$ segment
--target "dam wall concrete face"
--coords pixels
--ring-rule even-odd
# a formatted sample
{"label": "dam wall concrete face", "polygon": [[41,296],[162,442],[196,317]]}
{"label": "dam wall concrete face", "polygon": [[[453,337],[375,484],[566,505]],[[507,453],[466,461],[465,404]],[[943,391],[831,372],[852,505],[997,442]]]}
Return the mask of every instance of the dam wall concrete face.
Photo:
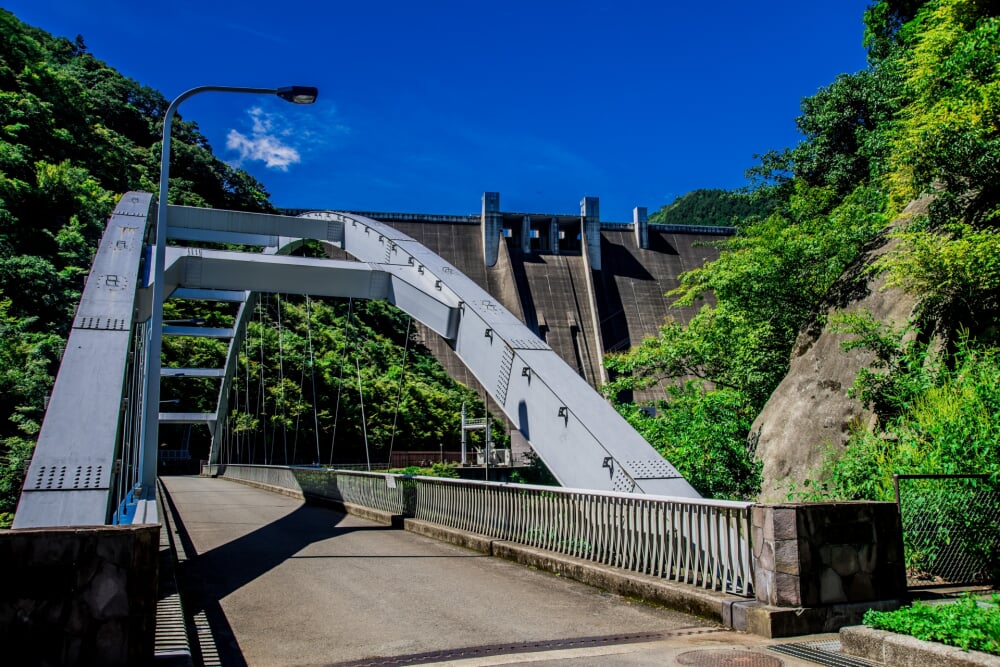
{"label": "dam wall concrete face", "polygon": [[[447,260],[495,298],[543,340],[596,389],[603,385],[603,354],[624,351],[655,335],[668,319],[687,324],[704,304],[674,309],[666,293],[679,285],[678,276],[718,257],[720,251],[713,244],[732,231],[725,228],[689,228],[648,224],[644,209],[636,209],[632,223],[601,223],[597,197],[583,198],[579,215],[501,212],[499,193],[483,193],[481,215],[458,216],[364,213],[407,234]],[[419,325],[420,338],[456,380],[486,396],[486,392],[453,353],[447,343]],[[637,402],[655,401],[666,397],[663,387],[652,387],[630,397]]]}

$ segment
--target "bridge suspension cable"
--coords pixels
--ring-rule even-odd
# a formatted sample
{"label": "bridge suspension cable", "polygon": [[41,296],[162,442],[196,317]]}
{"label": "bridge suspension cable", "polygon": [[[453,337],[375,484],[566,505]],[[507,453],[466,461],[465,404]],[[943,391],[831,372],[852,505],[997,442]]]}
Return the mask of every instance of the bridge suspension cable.
{"label": "bridge suspension cable", "polygon": [[311,379],[312,400],[314,427],[314,437],[316,449],[316,461],[317,465],[321,461],[317,400],[314,350],[311,332],[311,302],[310,297],[306,294],[306,315],[307,335],[309,358],[309,364]]}
{"label": "bridge suspension cable", "polygon": [[366,470],[371,471],[371,462],[369,449],[369,445],[365,412],[363,390],[361,373],[360,368],[360,353],[356,346],[355,355],[358,383],[358,389],[362,428],[365,451],[366,459]]}
{"label": "bridge suspension cable", "polygon": [[284,373],[284,368],[282,312],[281,293],[275,293],[276,311],[276,328],[278,336],[278,364],[279,386],[278,399],[280,402],[280,417],[282,428],[282,438],[284,461],[284,465],[289,465],[287,434],[287,410],[286,391]]}
{"label": "bridge suspension cable", "polygon": [[262,446],[265,465],[273,463],[273,443],[274,437],[272,432],[271,449],[268,448],[267,425],[267,411],[265,369],[264,338],[265,325],[264,320],[264,311],[270,295],[265,295],[264,303],[258,302],[257,307],[258,312],[259,330],[260,370],[258,409],[257,413],[260,417],[260,422],[262,433]]}
{"label": "bridge suspension cable", "polygon": [[353,297],[348,302],[348,316],[345,324],[343,353],[341,359],[339,371],[337,395],[334,418],[329,463],[332,466],[333,460],[339,420],[339,415],[343,382],[343,371],[347,356],[348,348],[348,330],[353,326]]}
{"label": "bridge suspension cable", "polygon": [[395,406],[388,455],[388,462],[391,467],[393,449],[399,411],[405,376],[408,348],[412,323],[412,317],[408,317],[408,323],[405,337],[401,368],[396,401]]}

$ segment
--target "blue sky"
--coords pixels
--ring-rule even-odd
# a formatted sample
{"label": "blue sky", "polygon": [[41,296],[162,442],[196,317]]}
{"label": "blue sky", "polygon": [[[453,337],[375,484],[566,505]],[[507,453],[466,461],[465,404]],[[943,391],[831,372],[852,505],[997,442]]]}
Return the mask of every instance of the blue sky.
{"label": "blue sky", "polygon": [[801,101],[838,75],[865,68],[862,15],[870,0],[781,0],[757,2],[578,1],[510,0],[503,2],[310,0],[145,3],[134,0],[3,0],[3,6],[29,24],[71,39],[80,33],[94,56],[169,98],[197,85],[270,86],[318,85],[321,94],[315,106],[296,107],[271,98],[220,94],[196,95],[180,107],[182,117],[196,122],[221,158],[246,169],[266,185],[276,206],[459,214],[478,213],[482,191],[500,191],[502,210],[562,213],[577,212],[582,196],[600,196],[602,220],[628,221],[636,204],[654,210],[693,188],[740,188],[754,155],[798,143],[794,121]]}

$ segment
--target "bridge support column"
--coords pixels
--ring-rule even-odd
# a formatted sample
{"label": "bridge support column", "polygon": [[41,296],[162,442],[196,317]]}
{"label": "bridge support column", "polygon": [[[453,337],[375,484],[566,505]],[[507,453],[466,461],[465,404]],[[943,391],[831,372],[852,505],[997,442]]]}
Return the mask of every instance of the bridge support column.
{"label": "bridge support column", "polygon": [[485,192],[482,197],[482,211],[481,216],[482,236],[485,266],[490,267],[495,266],[499,256],[499,244],[503,233],[502,224],[502,217],[500,213],[500,194],[496,192]]}
{"label": "bridge support column", "polygon": [[648,249],[649,245],[648,236],[648,216],[646,207],[635,207],[633,210],[633,219],[634,231],[638,248],[643,249]]}
{"label": "bridge support column", "polygon": [[581,228],[583,251],[587,253],[591,270],[600,271],[602,267],[601,260],[600,244],[601,240],[600,231],[599,198],[595,197],[585,197],[581,202]]}

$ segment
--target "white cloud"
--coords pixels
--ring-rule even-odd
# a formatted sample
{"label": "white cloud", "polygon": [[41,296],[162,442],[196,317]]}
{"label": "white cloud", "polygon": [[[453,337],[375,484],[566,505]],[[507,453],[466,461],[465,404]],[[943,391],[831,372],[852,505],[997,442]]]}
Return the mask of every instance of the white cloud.
{"label": "white cloud", "polygon": [[263,162],[267,168],[287,171],[289,165],[301,162],[301,156],[296,148],[286,143],[284,139],[292,134],[285,120],[280,114],[268,113],[259,107],[254,107],[248,110],[252,125],[249,136],[235,129],[231,129],[227,135],[226,148],[239,153],[238,164],[248,160]]}

